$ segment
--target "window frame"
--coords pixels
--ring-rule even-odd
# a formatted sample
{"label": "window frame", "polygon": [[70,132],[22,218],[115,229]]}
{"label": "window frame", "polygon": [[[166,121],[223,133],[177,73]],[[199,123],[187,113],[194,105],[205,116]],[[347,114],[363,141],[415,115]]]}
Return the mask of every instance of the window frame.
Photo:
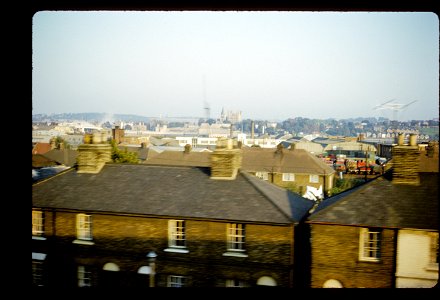
{"label": "window frame", "polygon": [[359,236],[359,261],[379,262],[381,260],[382,236],[382,228],[361,228]]}
{"label": "window frame", "polygon": [[32,212],[32,236],[35,237],[43,237],[45,233],[44,222],[44,217],[45,219],[44,212],[44,211],[37,209],[33,209]]}
{"label": "window frame", "polygon": [[259,171],[255,173],[255,175],[256,177],[266,181],[270,180],[269,179],[269,172]]}
{"label": "window frame", "polygon": [[172,248],[185,249],[187,248],[186,237],[186,224],[185,220],[169,220],[168,223],[168,247]]}
{"label": "window frame", "polygon": [[225,283],[225,287],[240,288],[250,287],[249,286],[249,284],[245,281],[237,279],[226,279]]}
{"label": "window frame", "polygon": [[429,260],[428,264],[426,268],[429,271],[438,271],[439,269],[439,260],[438,262],[439,256],[439,234],[434,232],[430,232],[429,235],[430,239],[429,252]]}
{"label": "window frame", "polygon": [[187,285],[187,278],[186,276],[176,275],[168,275],[167,278],[167,287],[172,287],[177,288],[186,287]]}
{"label": "window frame", "polygon": [[32,285],[35,286],[44,286],[44,268],[43,261],[33,260],[32,261]]}
{"label": "window frame", "polygon": [[92,285],[92,273],[87,266],[83,265],[78,265],[77,268],[77,273],[78,287],[91,287]]}
{"label": "window frame", "polygon": [[232,252],[246,252],[246,228],[245,224],[241,223],[228,223],[227,226],[226,230],[227,246],[227,251]]}
{"label": "window frame", "polygon": [[309,182],[312,183],[319,183],[319,175],[315,174],[310,174],[309,177]]}
{"label": "window frame", "polygon": [[295,181],[295,174],[293,173],[282,173],[282,181],[291,182]]}
{"label": "window frame", "polygon": [[88,214],[80,213],[76,215],[76,224],[77,238],[78,240],[87,241],[92,241],[93,239],[92,224],[92,215]]}

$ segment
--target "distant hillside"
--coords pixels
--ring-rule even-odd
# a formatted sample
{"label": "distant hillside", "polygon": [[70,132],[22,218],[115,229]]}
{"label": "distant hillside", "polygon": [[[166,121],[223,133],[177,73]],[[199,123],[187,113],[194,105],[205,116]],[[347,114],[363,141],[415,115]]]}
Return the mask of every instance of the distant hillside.
{"label": "distant hillside", "polygon": [[58,122],[69,121],[73,121],[77,120],[93,122],[104,122],[108,121],[113,122],[113,121],[134,122],[149,122],[152,118],[137,115],[123,114],[94,113],[63,113],[59,114],[49,114],[51,115],[43,114],[32,114],[32,121],[35,122],[56,121]]}

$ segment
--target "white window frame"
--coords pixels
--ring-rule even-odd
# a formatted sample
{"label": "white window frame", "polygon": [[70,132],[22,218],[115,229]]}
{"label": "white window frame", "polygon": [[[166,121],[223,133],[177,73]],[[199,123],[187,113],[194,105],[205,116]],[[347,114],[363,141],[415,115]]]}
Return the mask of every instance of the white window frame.
{"label": "white window frame", "polygon": [[319,183],[319,175],[314,174],[310,174],[312,175],[309,175],[309,182],[312,183]]}
{"label": "white window frame", "polygon": [[264,180],[268,181],[268,172],[259,172],[261,171],[255,173],[256,178],[257,177],[263,180]]}
{"label": "white window frame", "polygon": [[381,240],[382,232],[380,229],[370,228],[360,228],[359,249],[359,261],[367,261],[376,262],[380,261],[381,257]]}
{"label": "white window frame", "polygon": [[32,210],[32,236],[43,236],[44,234],[44,212],[40,210]]}
{"label": "white window frame", "polygon": [[81,214],[77,214],[76,226],[77,230],[77,239],[80,240],[84,240],[89,241],[93,240],[92,227],[92,215],[91,215],[80,213]]}
{"label": "white window frame", "polygon": [[227,225],[227,229],[226,233],[227,237],[227,251],[236,252],[244,252],[246,251],[245,247],[246,239],[246,231],[245,224],[237,223],[228,223]]}
{"label": "white window frame", "polygon": [[32,282],[34,286],[44,286],[44,278],[43,271],[44,273],[43,266],[43,262],[41,261],[36,260],[32,260]]}
{"label": "white window frame", "polygon": [[77,270],[78,287],[91,287],[92,285],[92,275],[90,270],[86,266],[82,265],[78,265]]}
{"label": "white window frame", "polygon": [[430,240],[430,244],[429,263],[427,269],[430,270],[439,270],[439,264],[438,260],[439,250],[439,234],[434,232],[430,233],[429,232]]}
{"label": "white window frame", "polygon": [[186,276],[170,275],[167,278],[167,287],[185,287],[187,284],[187,278]]}
{"label": "white window frame", "polygon": [[289,182],[295,181],[295,174],[293,173],[282,173],[282,181],[291,181]]}
{"label": "white window frame", "polygon": [[227,279],[225,283],[225,286],[228,287],[233,287],[238,288],[249,287],[249,286],[246,281],[235,279]]}
{"label": "white window frame", "polygon": [[178,248],[185,249],[186,247],[186,229],[185,227],[186,225],[184,220],[169,220],[168,223],[168,246],[171,248]]}

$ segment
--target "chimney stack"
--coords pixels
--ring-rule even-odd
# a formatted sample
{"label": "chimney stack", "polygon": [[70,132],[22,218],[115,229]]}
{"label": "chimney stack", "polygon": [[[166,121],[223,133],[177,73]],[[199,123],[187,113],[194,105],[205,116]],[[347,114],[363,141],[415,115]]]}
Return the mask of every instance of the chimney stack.
{"label": "chimney stack", "polygon": [[251,121],[251,139],[254,139],[254,128],[255,126],[254,121]]}
{"label": "chimney stack", "polygon": [[216,149],[211,154],[211,179],[226,180],[234,180],[238,173],[238,171],[241,166],[241,149],[238,148],[238,145],[234,145],[232,139],[221,139],[217,141]]}
{"label": "chimney stack", "polygon": [[102,136],[98,131],[91,136],[87,134],[84,139],[85,143],[79,146],[78,147],[78,153],[77,162],[78,168],[77,173],[90,173],[94,174],[99,173],[106,163],[111,161],[111,145],[105,141],[102,140]]}
{"label": "chimney stack", "polygon": [[393,174],[392,180],[393,184],[401,184],[416,185],[420,185],[419,171],[420,157],[420,152],[417,145],[417,137],[414,133],[410,137],[410,145],[404,145],[403,140],[403,134],[399,132],[398,140],[398,144],[392,148]]}
{"label": "chimney stack", "polygon": [[184,153],[187,154],[191,152],[191,145],[190,144],[186,144],[184,147]]}

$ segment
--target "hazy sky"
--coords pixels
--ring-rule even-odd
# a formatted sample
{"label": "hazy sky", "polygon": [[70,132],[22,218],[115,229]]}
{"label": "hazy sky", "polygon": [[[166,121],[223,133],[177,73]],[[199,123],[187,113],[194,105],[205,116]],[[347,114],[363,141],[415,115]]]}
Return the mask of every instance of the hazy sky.
{"label": "hazy sky", "polygon": [[297,117],[325,119],[329,118],[382,117],[393,118],[392,109],[374,110],[375,106],[392,99],[403,104],[418,100],[395,115],[401,120],[439,118],[439,21],[435,13],[423,12],[235,12],[193,11],[171,12],[59,11],[37,12],[33,18],[32,114],[95,112],[134,114],[145,116],[182,116],[205,117],[204,102],[209,104],[211,118],[218,118],[223,106],[226,110],[241,111],[244,119],[282,120]]}

